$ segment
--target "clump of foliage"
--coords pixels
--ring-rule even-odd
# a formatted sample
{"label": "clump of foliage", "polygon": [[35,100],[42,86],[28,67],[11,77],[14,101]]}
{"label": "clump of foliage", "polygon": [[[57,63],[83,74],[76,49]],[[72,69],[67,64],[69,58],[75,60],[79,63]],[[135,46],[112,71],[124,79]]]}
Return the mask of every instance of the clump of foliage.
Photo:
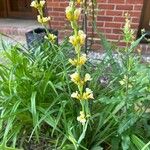
{"label": "clump of foliage", "polygon": [[[4,150],[7,144],[12,145],[15,149],[16,143],[20,147],[22,147],[24,143],[33,138],[37,141],[40,141],[43,136],[44,138],[43,140],[50,137],[42,135],[45,134],[49,135],[47,128],[48,124],[55,128],[60,116],[61,109],[67,104],[62,101],[65,100],[70,99],[69,94],[69,82],[66,75],[68,67],[66,45],[65,41],[60,47],[50,45],[50,43],[45,42],[42,46],[37,49],[35,53],[31,53],[26,51],[22,51],[17,45],[10,48],[5,47],[3,54],[3,62],[5,59],[5,63],[1,63],[0,68],[0,90],[1,88],[0,97],[1,118],[0,122],[1,126],[1,146]],[[64,54],[61,52],[65,50]]]}
{"label": "clump of foliage", "polygon": [[[0,149],[5,150],[14,150],[21,149],[30,150],[35,149],[44,150],[48,149],[77,150],[150,150],[150,134],[149,130],[150,126],[149,108],[150,90],[150,70],[149,65],[141,63],[141,56],[135,52],[139,43],[145,35],[144,33],[141,38],[135,40],[134,36],[134,32],[131,28],[131,20],[128,14],[125,15],[125,24],[123,30],[123,39],[126,44],[125,48],[117,47],[116,54],[118,55],[115,57],[112,44],[105,38],[102,33],[98,32],[102,44],[106,53],[105,57],[95,65],[93,62],[89,62],[87,56],[82,53],[82,46],[84,45],[86,36],[77,24],[82,11],[81,6],[85,1],[77,0],[71,0],[66,10],[66,18],[70,21],[73,31],[73,35],[69,37],[69,41],[64,41],[59,45],[55,45],[55,36],[47,32],[46,41],[38,47],[36,47],[34,52],[19,48],[18,45],[9,47],[9,48],[3,44],[4,50],[1,54],[3,61],[0,65],[0,120]],[[44,16],[42,12],[45,2],[42,0],[40,1],[34,0],[31,6],[36,8],[39,12],[38,20],[45,28],[50,18]]]}

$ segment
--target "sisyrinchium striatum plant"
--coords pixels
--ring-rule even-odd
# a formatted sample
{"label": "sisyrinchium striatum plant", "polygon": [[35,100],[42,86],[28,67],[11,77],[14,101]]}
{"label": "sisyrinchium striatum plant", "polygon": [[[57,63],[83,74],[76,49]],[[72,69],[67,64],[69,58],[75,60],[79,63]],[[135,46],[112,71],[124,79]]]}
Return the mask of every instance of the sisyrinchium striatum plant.
{"label": "sisyrinchium striatum plant", "polygon": [[81,18],[85,11],[85,1],[88,7],[91,1],[95,2],[95,0],[87,1],[83,0],[70,0],[66,10],[66,17],[70,24],[73,32],[71,36],[64,40],[61,44],[55,45],[55,37],[47,31],[47,25],[51,18],[45,16],[43,12],[45,3],[45,0],[36,0],[31,3],[31,6],[37,9],[39,14],[37,18],[38,22],[46,28],[47,38],[40,46],[34,48],[34,52],[23,49],[18,45],[6,46],[2,40],[3,50],[0,54],[1,59],[0,68],[0,150],[17,150],[21,149],[28,150],[116,150],[150,150],[150,96],[150,65],[142,62],[142,56],[137,52],[138,46],[145,33],[139,39],[135,39],[134,32],[131,27],[131,19],[129,13],[125,14],[125,23],[122,30],[125,46],[123,48],[108,41],[102,33],[98,31],[94,20],[93,26],[99,37],[105,53],[103,58],[99,61],[90,61],[89,58],[83,51],[87,35],[82,29],[79,24]]}

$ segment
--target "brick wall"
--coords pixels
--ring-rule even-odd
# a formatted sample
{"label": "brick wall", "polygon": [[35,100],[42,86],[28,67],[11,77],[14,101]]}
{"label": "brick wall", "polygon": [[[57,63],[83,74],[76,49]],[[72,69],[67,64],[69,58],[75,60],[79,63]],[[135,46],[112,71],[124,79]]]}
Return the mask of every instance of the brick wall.
{"label": "brick wall", "polygon": [[[143,4],[143,0],[97,0],[98,6],[97,24],[99,29],[104,32],[107,38],[112,41],[116,42],[119,40],[121,45],[123,45],[123,43],[121,41],[121,28],[123,27],[124,21],[124,14],[127,12],[129,12],[131,16],[132,22],[132,26],[135,30],[137,33],[140,20],[141,12]],[[47,0],[47,9],[49,14],[52,18],[52,23],[51,21],[52,28],[58,29],[60,33],[60,36],[61,38],[68,33],[68,28],[70,28],[68,23],[65,18],[65,7],[69,6],[68,5],[68,0]],[[91,32],[91,27],[89,22],[88,24],[89,32],[90,30]],[[90,32],[89,33],[90,36]]]}

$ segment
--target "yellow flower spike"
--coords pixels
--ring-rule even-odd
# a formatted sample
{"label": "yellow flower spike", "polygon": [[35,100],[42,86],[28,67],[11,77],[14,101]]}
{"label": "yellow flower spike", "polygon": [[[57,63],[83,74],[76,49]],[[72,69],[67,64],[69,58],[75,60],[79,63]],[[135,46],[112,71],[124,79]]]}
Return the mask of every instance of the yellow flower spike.
{"label": "yellow flower spike", "polygon": [[71,6],[67,6],[69,7],[66,7],[65,14],[66,12],[66,17],[69,21],[73,21],[74,17],[73,12],[73,10]]}
{"label": "yellow flower spike", "polygon": [[84,82],[91,81],[92,79],[90,75],[91,74],[86,73],[88,74],[85,75]]}
{"label": "yellow flower spike", "polygon": [[44,7],[45,3],[46,3],[45,0],[40,0],[40,3],[39,3],[41,7]]}
{"label": "yellow flower spike", "polygon": [[31,7],[38,8],[38,2],[36,1],[32,1],[30,5]]}
{"label": "yellow flower spike", "polygon": [[77,21],[79,19],[81,12],[81,8],[79,8],[75,10],[74,13],[74,18],[73,19]]}
{"label": "yellow flower spike", "polygon": [[81,30],[79,30],[78,33],[78,35],[80,39],[80,45],[84,45],[86,37],[86,34]]}
{"label": "yellow flower spike", "polygon": [[83,126],[86,122],[86,118],[85,115],[83,111],[80,111],[80,116],[77,117],[77,120],[81,123],[82,123]]}
{"label": "yellow flower spike", "polygon": [[[72,93],[71,96],[71,97],[79,100],[81,104],[83,109],[85,108],[86,111],[90,114],[90,110],[88,105],[85,104],[87,103],[83,103],[81,102],[89,99],[93,99],[93,92],[88,88],[84,89],[85,85],[84,84],[88,81],[92,80],[90,74],[86,73],[84,77],[82,77],[82,65],[86,64],[87,58],[85,54],[81,54],[81,49],[84,44],[85,44],[86,34],[81,30],[79,30],[78,21],[80,17],[82,8],[82,3],[84,3],[84,0],[73,0],[71,1],[70,1],[69,5],[66,9],[66,18],[70,21],[72,29],[73,29],[74,33],[75,34],[69,37],[69,41],[73,46],[75,50],[76,54],[76,58],[74,59],[69,59],[69,61],[72,65],[76,67],[76,72],[71,75],[70,76],[72,81],[77,85],[78,91]],[[77,118],[78,121],[84,125],[90,116],[91,115],[84,114],[86,113],[84,111],[80,111],[80,115]],[[79,8],[76,7],[79,3],[81,7]]]}
{"label": "yellow flower spike", "polygon": [[86,87],[86,92],[84,92],[82,98],[83,100],[94,99],[93,95],[93,91],[91,89],[87,88]]}

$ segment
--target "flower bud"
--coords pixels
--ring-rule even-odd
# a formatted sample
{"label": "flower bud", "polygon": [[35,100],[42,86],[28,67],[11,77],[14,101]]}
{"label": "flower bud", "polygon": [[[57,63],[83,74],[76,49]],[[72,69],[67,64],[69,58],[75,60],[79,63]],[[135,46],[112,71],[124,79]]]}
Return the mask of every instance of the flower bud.
{"label": "flower bud", "polygon": [[57,37],[56,35],[52,34],[49,33],[48,36],[45,36],[45,39],[47,39],[53,43],[54,43]]}
{"label": "flower bud", "polygon": [[81,123],[82,123],[83,126],[86,122],[86,117],[83,111],[80,111],[80,116],[77,117],[77,120]]}
{"label": "flower bud", "polygon": [[80,45],[84,45],[86,37],[86,34],[81,30],[79,30],[78,33],[78,35],[80,39]]}
{"label": "flower bud", "polygon": [[91,89],[87,88],[86,87],[86,92],[84,92],[82,98],[83,100],[94,99],[93,95],[93,91]]}
{"label": "flower bud", "polygon": [[90,75],[91,74],[86,73],[84,80],[84,82],[91,81],[92,79]]}
{"label": "flower bud", "polygon": [[77,36],[74,35],[69,37],[69,42],[75,47],[78,43]]}
{"label": "flower bud", "polygon": [[44,7],[45,3],[46,3],[45,0],[40,0],[40,6],[43,7]]}
{"label": "flower bud", "polygon": [[39,15],[37,17],[38,22],[42,24],[45,24],[52,18],[48,17],[43,17]]}
{"label": "flower bud", "polygon": [[74,17],[73,14],[73,10],[71,6],[69,6],[67,7],[65,13],[66,11],[66,18],[70,21],[72,21]]}

